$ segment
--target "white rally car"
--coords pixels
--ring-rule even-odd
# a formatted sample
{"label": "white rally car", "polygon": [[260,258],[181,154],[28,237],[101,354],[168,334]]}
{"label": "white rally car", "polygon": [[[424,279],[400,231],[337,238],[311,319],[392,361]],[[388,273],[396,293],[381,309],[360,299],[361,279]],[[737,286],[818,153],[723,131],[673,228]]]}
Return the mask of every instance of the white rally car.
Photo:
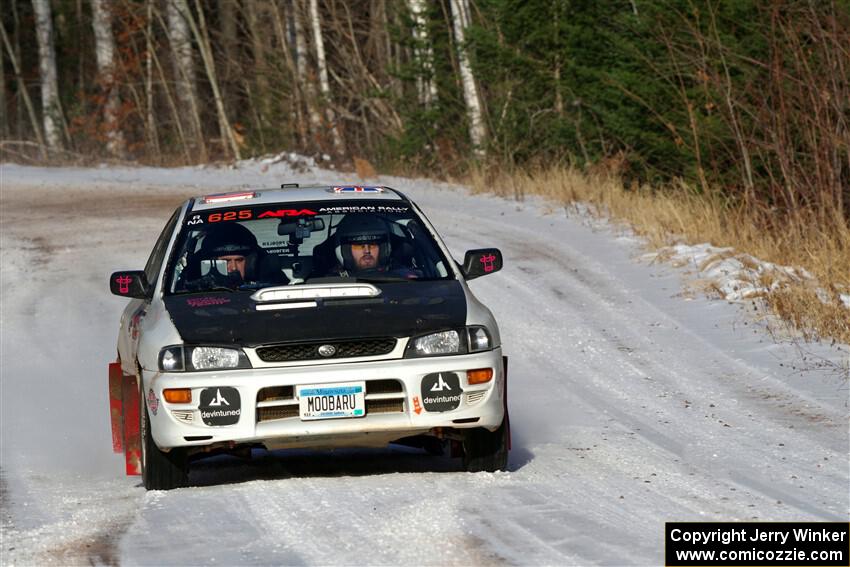
{"label": "white rally car", "polygon": [[467,251],[462,265],[458,265],[418,207],[398,191],[385,187],[301,187],[289,183],[277,189],[218,194],[190,199],[176,210],[158,238],[144,270],[114,272],[110,278],[111,292],[131,299],[122,316],[118,340],[118,359],[108,368],[114,450],[125,453],[127,474],[141,474],[147,489],[167,489],[187,484],[189,461],[214,452],[253,449],[372,447],[398,442],[436,452],[450,443],[468,471],[492,471],[506,468],[510,439],[506,397],[507,359],[502,356],[499,332],[492,313],[473,296],[465,281],[501,269],[502,254],[494,248]]}

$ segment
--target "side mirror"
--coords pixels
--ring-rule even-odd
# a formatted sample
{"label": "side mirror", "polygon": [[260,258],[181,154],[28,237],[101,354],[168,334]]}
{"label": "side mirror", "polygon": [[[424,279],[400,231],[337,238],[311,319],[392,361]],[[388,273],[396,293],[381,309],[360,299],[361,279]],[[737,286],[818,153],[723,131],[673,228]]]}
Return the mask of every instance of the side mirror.
{"label": "side mirror", "polygon": [[123,297],[143,299],[147,298],[150,288],[144,271],[120,271],[112,273],[110,277],[110,292]]}
{"label": "side mirror", "polygon": [[479,249],[466,251],[462,270],[467,280],[472,279],[498,271],[502,268],[503,262],[500,250],[495,248]]}

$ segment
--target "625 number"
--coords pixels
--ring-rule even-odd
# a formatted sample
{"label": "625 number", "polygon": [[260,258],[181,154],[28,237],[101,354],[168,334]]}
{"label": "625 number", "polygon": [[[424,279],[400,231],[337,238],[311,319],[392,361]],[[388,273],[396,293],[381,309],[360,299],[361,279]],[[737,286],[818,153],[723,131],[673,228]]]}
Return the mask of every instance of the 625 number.
{"label": "625 number", "polygon": [[230,211],[222,213],[211,213],[208,217],[208,222],[212,223],[224,221],[243,220],[252,219],[252,210],[241,210],[239,211]]}

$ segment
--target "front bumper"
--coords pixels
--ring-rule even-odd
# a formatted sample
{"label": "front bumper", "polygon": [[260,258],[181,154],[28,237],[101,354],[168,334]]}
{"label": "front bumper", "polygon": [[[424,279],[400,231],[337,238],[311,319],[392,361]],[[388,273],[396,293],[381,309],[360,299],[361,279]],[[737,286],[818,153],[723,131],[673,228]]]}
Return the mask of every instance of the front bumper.
{"label": "front bumper", "polygon": [[[153,439],[161,449],[226,444],[264,444],[268,449],[303,447],[308,448],[328,448],[350,446],[382,446],[397,439],[430,432],[436,428],[458,428],[481,427],[494,430],[503,422],[505,381],[501,348],[490,351],[463,355],[348,363],[183,373],[143,372],[142,394],[148,406]],[[266,400],[268,390],[296,392],[296,386],[357,382],[367,382],[366,415],[362,417],[303,421],[297,413],[297,400]],[[233,388],[238,391],[240,400],[238,421],[232,425],[207,425],[202,418],[199,403],[202,391],[208,388]],[[462,390],[458,407],[447,411],[428,411],[423,404],[422,382],[425,376],[437,373],[456,373]],[[193,402],[185,404],[167,403],[162,390],[171,388],[191,388]],[[491,367],[494,377],[485,384],[468,385],[466,371]],[[369,383],[398,381],[400,388],[369,394]]]}

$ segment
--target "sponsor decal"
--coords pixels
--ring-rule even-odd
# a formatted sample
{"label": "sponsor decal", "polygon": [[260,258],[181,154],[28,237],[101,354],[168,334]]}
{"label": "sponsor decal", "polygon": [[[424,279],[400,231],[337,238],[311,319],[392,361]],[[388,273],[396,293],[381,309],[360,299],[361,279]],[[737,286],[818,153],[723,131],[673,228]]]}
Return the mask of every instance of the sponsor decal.
{"label": "sponsor decal", "polygon": [[187,304],[192,307],[203,307],[221,305],[230,303],[232,301],[228,298],[220,297],[202,297],[200,298],[193,298],[187,299]]}
{"label": "sponsor decal", "polygon": [[156,417],[159,405],[159,401],[153,389],[149,389],[148,395],[147,396],[147,400],[148,406],[152,414]]}
{"label": "sponsor decal", "polygon": [[318,213],[331,214],[370,213],[403,213],[409,211],[409,207],[400,206],[382,205],[378,206],[372,205],[349,205],[343,206],[339,206],[321,207]]}
{"label": "sponsor decal", "polygon": [[414,396],[413,400],[414,412],[418,415],[421,413],[422,409],[419,398],[418,396]]}
{"label": "sponsor decal", "polygon": [[428,374],[422,379],[421,388],[422,403],[425,410],[429,412],[443,412],[456,409],[460,405],[461,397],[463,392],[460,386],[460,381],[457,374],[449,372]]}
{"label": "sponsor decal", "polygon": [[230,387],[218,387],[214,388],[207,388],[201,391],[199,409],[204,424],[211,426],[223,426],[232,425],[238,422],[241,415],[241,401],[239,393],[237,389]]}
{"label": "sponsor decal", "polygon": [[190,226],[191,226],[204,223],[205,222],[201,219],[199,214],[196,214],[192,216],[192,217],[186,224]]}
{"label": "sponsor decal", "polygon": [[120,276],[115,278],[115,282],[119,285],[119,291],[121,294],[125,294],[129,293],[129,285],[132,283],[133,279],[131,276]]}
{"label": "sponsor decal", "polygon": [[257,216],[258,218],[281,217],[309,216],[316,215],[316,212],[308,209],[281,209],[277,210],[273,210],[265,211]]}
{"label": "sponsor decal", "polygon": [[496,256],[492,254],[485,254],[480,257],[480,261],[483,265],[484,272],[492,272],[495,268],[495,264]]}
{"label": "sponsor decal", "polygon": [[207,220],[211,223],[227,221],[244,220],[251,219],[253,214],[251,210],[241,210],[239,211],[232,211],[212,213],[209,214]]}

